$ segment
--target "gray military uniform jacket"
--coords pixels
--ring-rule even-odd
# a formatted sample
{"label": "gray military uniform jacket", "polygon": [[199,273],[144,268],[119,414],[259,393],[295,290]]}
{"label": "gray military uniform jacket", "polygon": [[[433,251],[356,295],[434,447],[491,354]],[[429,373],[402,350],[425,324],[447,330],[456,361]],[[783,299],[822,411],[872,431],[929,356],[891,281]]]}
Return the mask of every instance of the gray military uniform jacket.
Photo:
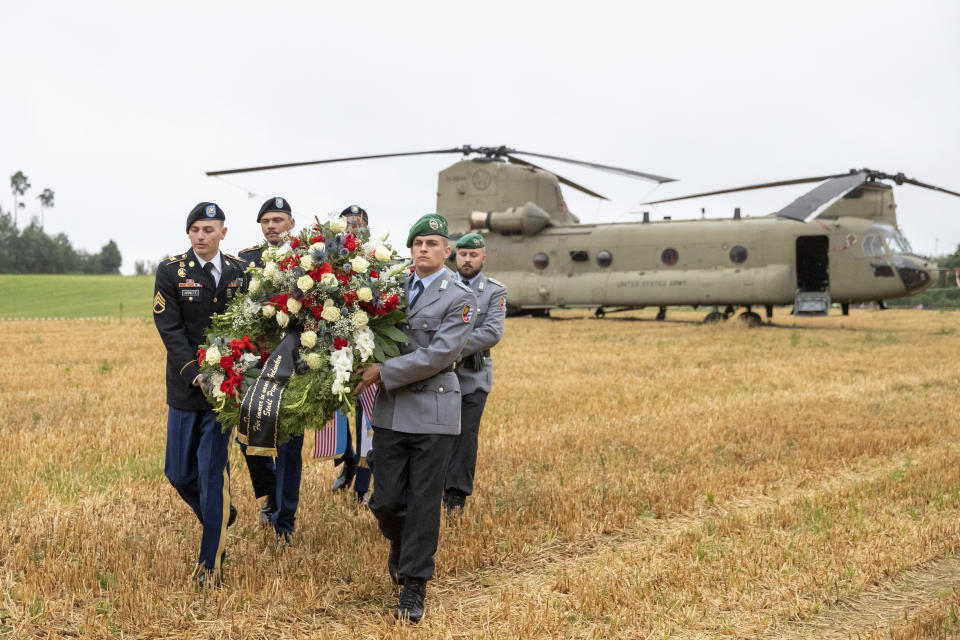
{"label": "gray military uniform jacket", "polygon": [[478,300],[476,323],[469,340],[462,353],[456,369],[462,395],[481,391],[489,393],[492,387],[493,363],[489,350],[499,342],[503,334],[507,300],[507,287],[500,282],[485,275],[481,272],[469,285],[476,293]]}
{"label": "gray military uniform jacket", "polygon": [[477,303],[475,294],[444,266],[444,273],[433,281],[417,298],[412,307],[407,309],[408,319],[403,331],[411,340],[400,347],[401,354],[380,365],[381,383],[378,390],[372,420],[374,427],[416,434],[443,434],[456,435],[460,433],[460,387],[452,366],[466,344],[475,322]]}

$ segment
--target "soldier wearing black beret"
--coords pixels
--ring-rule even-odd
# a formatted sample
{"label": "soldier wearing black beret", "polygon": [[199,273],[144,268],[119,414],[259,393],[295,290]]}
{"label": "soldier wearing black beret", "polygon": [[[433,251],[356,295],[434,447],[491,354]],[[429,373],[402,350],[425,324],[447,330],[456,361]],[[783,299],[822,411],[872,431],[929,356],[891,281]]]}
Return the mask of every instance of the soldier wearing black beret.
{"label": "soldier wearing black beret", "polygon": [[226,234],[225,215],[216,203],[201,202],[189,212],[186,226],[191,248],[162,262],[157,269],[153,305],[155,323],[166,349],[166,391],[168,406],[165,475],[202,524],[200,551],[194,575],[201,586],[212,586],[221,582],[227,528],[236,515],[229,501],[228,433],[224,433],[202,391],[197,351],[214,314],[223,312],[231,299],[243,289],[243,274],[247,264],[239,258],[219,251],[220,243]]}
{"label": "soldier wearing black beret", "polygon": [[[263,242],[247,248],[240,252],[240,257],[247,261],[252,267],[263,267],[263,253],[268,246],[281,247],[281,234],[292,231],[296,222],[293,218],[293,210],[288,199],[278,196],[265,199],[256,216],[263,234]],[[258,499],[266,498],[260,508],[260,524],[265,525],[273,523],[276,529],[275,520],[279,512],[281,500],[277,500],[277,467],[274,459],[266,456],[247,456],[247,445],[240,443],[240,449],[250,471],[250,481],[253,485],[253,493]],[[296,480],[296,500],[287,500],[280,528],[277,532],[277,537],[283,540],[283,534],[293,533],[293,520],[299,500],[300,475],[298,471],[295,479],[289,475],[283,478],[291,484]],[[295,466],[296,461],[291,460],[291,466]],[[293,493],[292,487],[287,493]]]}
{"label": "soldier wearing black beret", "polygon": [[[335,466],[342,465],[341,471],[335,479],[332,488],[334,492],[347,489],[352,485],[358,503],[362,503],[370,485],[371,473],[369,468],[360,466],[361,454],[361,445],[365,419],[361,403],[357,401],[355,408],[354,415],[355,420],[354,429],[348,428],[345,451],[342,456],[334,460]],[[369,226],[369,218],[367,213],[360,205],[353,204],[343,209],[340,214],[347,224],[348,232],[357,232]],[[357,445],[354,449],[354,439]],[[368,415],[365,420],[370,420]],[[374,387],[372,394],[376,391]]]}

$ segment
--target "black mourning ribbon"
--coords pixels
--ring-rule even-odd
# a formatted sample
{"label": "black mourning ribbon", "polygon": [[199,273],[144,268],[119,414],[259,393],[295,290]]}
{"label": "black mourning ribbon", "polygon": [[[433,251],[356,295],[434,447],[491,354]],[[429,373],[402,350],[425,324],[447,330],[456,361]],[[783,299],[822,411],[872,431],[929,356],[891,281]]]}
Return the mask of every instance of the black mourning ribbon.
{"label": "black mourning ribbon", "polygon": [[291,331],[284,337],[263,366],[261,374],[254,384],[249,387],[243,398],[240,408],[240,418],[237,430],[239,442],[247,445],[246,455],[277,456],[277,428],[283,392],[295,370],[300,344],[300,331]]}

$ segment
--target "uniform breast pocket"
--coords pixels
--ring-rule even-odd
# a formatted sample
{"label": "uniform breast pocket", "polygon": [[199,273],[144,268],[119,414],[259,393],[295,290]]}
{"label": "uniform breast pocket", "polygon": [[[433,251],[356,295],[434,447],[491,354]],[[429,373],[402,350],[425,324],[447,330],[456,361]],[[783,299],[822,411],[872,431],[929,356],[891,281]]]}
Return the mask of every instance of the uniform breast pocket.
{"label": "uniform breast pocket", "polygon": [[443,318],[439,316],[418,316],[418,317],[409,321],[410,327],[416,331],[432,336],[439,328]]}
{"label": "uniform breast pocket", "polygon": [[461,404],[460,391],[456,389],[450,389],[442,387],[436,391],[437,405],[437,424],[442,425],[459,425]]}

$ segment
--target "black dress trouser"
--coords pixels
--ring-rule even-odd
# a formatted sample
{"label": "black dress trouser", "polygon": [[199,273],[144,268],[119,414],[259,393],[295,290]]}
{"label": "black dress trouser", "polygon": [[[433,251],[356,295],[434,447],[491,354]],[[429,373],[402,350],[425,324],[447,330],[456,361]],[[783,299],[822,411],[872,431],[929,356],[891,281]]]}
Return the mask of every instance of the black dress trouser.
{"label": "black dress trouser", "polygon": [[376,453],[376,463],[373,468],[374,491],[368,507],[376,517],[382,534],[400,549],[398,571],[400,578],[431,579],[434,573],[434,557],[438,544],[444,474],[456,435],[412,434],[379,428],[374,426],[373,449]]}
{"label": "black dress trouser", "polygon": [[473,490],[478,444],[478,432],[487,396],[487,392],[479,390],[462,396],[461,405],[461,433],[456,438],[447,468],[444,490],[457,490],[466,495],[471,495]]}

